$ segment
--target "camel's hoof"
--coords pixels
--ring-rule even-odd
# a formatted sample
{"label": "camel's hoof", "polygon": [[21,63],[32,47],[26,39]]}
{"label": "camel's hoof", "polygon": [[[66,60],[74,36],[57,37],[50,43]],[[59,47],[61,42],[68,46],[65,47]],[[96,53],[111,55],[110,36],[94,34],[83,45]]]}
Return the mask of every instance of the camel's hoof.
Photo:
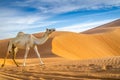
{"label": "camel's hoof", "polygon": [[4,64],[2,64],[1,67],[4,67]]}
{"label": "camel's hoof", "polygon": [[27,64],[23,64],[23,67],[27,66],[25,65]]}
{"label": "camel's hoof", "polygon": [[46,64],[43,63],[41,64],[40,65],[40,66],[44,66]]}

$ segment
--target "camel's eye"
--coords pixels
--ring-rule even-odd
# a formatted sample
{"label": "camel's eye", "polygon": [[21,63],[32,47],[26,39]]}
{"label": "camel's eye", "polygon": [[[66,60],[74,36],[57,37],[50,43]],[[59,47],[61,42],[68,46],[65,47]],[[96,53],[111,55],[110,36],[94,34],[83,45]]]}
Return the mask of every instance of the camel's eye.
{"label": "camel's eye", "polygon": [[11,53],[11,51],[8,52]]}

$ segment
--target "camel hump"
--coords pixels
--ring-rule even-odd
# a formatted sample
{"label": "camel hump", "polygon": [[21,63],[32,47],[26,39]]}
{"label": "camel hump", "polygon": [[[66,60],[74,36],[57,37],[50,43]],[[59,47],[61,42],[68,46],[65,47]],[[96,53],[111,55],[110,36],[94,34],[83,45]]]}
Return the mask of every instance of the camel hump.
{"label": "camel hump", "polygon": [[22,36],[26,33],[23,32],[18,32],[17,37]]}

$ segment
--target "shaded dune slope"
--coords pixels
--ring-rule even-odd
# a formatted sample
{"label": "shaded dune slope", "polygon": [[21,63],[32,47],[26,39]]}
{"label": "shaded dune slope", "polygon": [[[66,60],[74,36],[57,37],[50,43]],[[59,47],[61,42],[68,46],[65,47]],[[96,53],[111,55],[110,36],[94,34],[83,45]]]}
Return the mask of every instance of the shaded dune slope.
{"label": "shaded dune slope", "polygon": [[[43,44],[38,46],[39,53],[41,54],[41,57],[54,57],[57,56],[53,54],[51,50],[52,49],[52,45],[51,45],[53,37],[50,37],[47,41],[47,42]],[[8,41],[11,39],[6,39],[8,40],[0,40],[0,58],[3,58],[5,55],[7,51],[7,49]],[[24,58],[25,50],[23,49],[19,49],[19,50],[16,57],[19,58]],[[33,49],[30,49],[28,56],[28,58],[33,58],[37,57],[37,55]],[[37,37],[41,37],[43,33],[38,33],[40,34],[33,34]],[[10,54],[9,58],[13,57],[11,55]]]}
{"label": "shaded dune slope", "polygon": [[[38,46],[38,49],[41,56],[42,57],[46,58],[47,57],[54,57],[58,56],[53,53],[55,52],[52,52],[52,41],[55,36],[58,36],[64,34],[69,33],[71,32],[56,32],[54,33],[50,36],[50,38],[46,41],[47,42],[43,44]],[[6,54],[7,50],[8,43],[10,39],[6,39],[4,40],[0,40],[0,58],[4,58]],[[25,50],[21,49],[20,48],[17,54],[16,58],[24,58]],[[36,58],[37,56],[37,55],[33,49],[30,49],[28,56],[28,58]],[[32,35],[36,36],[38,38],[39,38],[45,33],[37,33]],[[12,56],[11,55],[7,58],[11,58]]]}
{"label": "shaded dune slope", "polygon": [[[96,28],[90,30],[82,33],[64,32],[59,32],[57,31],[53,33],[52,34],[48,41],[45,44],[38,46],[39,51],[41,55],[41,57],[52,57],[59,56],[70,59],[89,59],[105,57],[116,56],[120,56],[120,24],[120,20],[117,20],[112,22]],[[7,50],[7,48],[8,40],[0,40],[0,57],[4,57]],[[17,58],[23,58],[25,50],[20,50],[17,54]],[[35,53],[32,49],[28,55],[29,58],[37,57],[36,53]],[[40,33],[36,34],[33,34],[37,37],[42,37],[40,36],[44,33]],[[105,29],[106,31],[103,30]]]}

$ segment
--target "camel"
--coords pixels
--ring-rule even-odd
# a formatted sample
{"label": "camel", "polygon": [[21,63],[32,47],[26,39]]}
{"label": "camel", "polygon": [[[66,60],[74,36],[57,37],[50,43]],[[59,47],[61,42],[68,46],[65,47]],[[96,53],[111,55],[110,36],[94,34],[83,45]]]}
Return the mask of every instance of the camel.
{"label": "camel", "polygon": [[46,29],[46,31],[42,37],[41,38],[37,38],[31,34],[26,34],[22,32],[19,32],[15,38],[13,38],[9,41],[7,53],[4,59],[4,63],[0,66],[3,67],[4,67],[6,60],[9,54],[12,53],[13,55],[13,57],[12,58],[17,67],[19,66],[15,60],[16,54],[19,48],[20,49],[25,49],[26,51],[25,52],[23,66],[27,65],[26,64],[26,59],[29,52],[30,48],[34,48],[35,52],[36,52],[39,59],[40,60],[40,64],[43,65],[44,64],[42,60],[41,59],[39,52],[38,53],[37,45],[40,45],[46,42],[48,39],[51,33],[55,31],[55,29]]}

